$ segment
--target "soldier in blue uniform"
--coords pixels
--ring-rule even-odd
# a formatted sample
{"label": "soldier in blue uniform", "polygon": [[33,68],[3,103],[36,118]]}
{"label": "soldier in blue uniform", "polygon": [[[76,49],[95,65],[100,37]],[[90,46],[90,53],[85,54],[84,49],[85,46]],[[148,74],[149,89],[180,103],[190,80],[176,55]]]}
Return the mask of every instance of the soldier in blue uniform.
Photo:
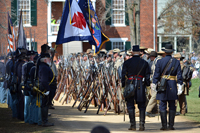
{"label": "soldier in blue uniform", "polygon": [[6,101],[6,89],[8,88],[5,88],[5,73],[6,75],[5,71],[6,69],[4,61],[4,56],[0,56],[0,103],[5,103]]}
{"label": "soldier in blue uniform", "polygon": [[24,119],[25,123],[29,123],[30,111],[30,103],[31,105],[30,93],[32,85],[30,78],[30,73],[29,75],[30,70],[34,65],[34,61],[33,63],[34,57],[36,53],[35,51],[27,51],[27,62],[23,64],[22,69],[22,86],[24,86]]}
{"label": "soldier in blue uniform", "polygon": [[[30,111],[30,117],[29,124],[35,124],[33,123],[40,125],[40,126],[42,125],[41,110],[41,100],[42,102],[41,98],[42,99],[40,95],[37,95],[40,93],[37,93],[32,87],[31,91],[31,95],[30,96],[31,100]],[[35,86],[37,86],[37,81],[39,81],[35,79],[37,79],[36,76],[36,67],[37,61],[39,57],[37,54],[34,58],[34,63],[35,65],[31,68],[30,73],[30,77],[31,83]]]}
{"label": "soldier in blue uniform", "polygon": [[[166,78],[166,74],[167,76],[170,72],[172,70],[172,71],[169,77],[167,77],[166,89],[163,91],[158,91],[157,94],[156,99],[161,101],[159,106],[161,118],[162,126],[160,130],[167,130],[167,110],[166,112],[167,106],[167,102],[169,106],[169,125],[168,130],[174,130],[174,120],[176,111],[175,100],[177,100],[179,95],[183,92],[182,87],[183,82],[182,77],[180,62],[176,59],[173,58],[173,59],[168,68],[163,78]],[[151,88],[156,91],[156,89],[158,81],[160,81],[161,76],[166,66],[172,57],[171,54],[172,54],[174,50],[172,45],[170,44],[166,44],[165,49],[161,49],[166,52],[166,56],[158,61],[156,65],[155,72],[153,78],[153,83]],[[177,89],[177,81],[178,83],[178,92]],[[174,69],[170,69],[173,67]]]}
{"label": "soldier in blue uniform", "polygon": [[[122,81],[122,87],[126,87],[124,86],[131,83],[132,79],[135,83],[135,77],[141,69],[141,71],[137,78],[137,85],[134,97],[126,98],[127,103],[127,107],[129,115],[131,125],[129,129],[130,130],[136,130],[135,114],[135,110],[134,101],[135,100],[138,105],[138,106],[140,113],[140,126],[139,130],[141,131],[145,130],[144,123],[145,125],[145,112],[146,108],[145,104],[146,100],[146,96],[145,92],[146,86],[150,86],[150,68],[148,64],[145,60],[140,58],[139,53],[140,55],[140,50],[138,45],[135,46],[134,45],[132,51],[133,57],[125,61],[123,65],[122,72],[122,78],[121,83]],[[126,81],[126,76],[129,79],[127,80]]]}
{"label": "soldier in blue uniform", "polygon": [[17,93],[17,98],[18,102],[15,104],[17,105],[18,119],[22,120],[23,122],[24,118],[24,95],[21,93],[23,93],[23,89],[21,87],[20,82],[21,84],[22,74],[22,66],[25,62],[26,58],[26,54],[27,50],[23,48],[17,48],[16,53],[16,57],[17,61],[15,63],[14,68],[14,72],[17,78],[16,89],[17,87],[16,95]]}
{"label": "soldier in blue uniform", "polygon": [[49,99],[50,87],[52,84],[55,78],[55,76],[52,71],[50,67],[51,63],[50,55],[47,53],[42,53],[40,57],[41,57],[40,62],[38,73],[40,89],[40,91],[44,92],[45,97],[44,95],[42,98],[41,112],[42,120],[42,126],[52,126],[55,124],[51,123],[48,123],[48,115],[49,101],[50,103]]}
{"label": "soldier in blue uniform", "polygon": [[8,52],[7,58],[8,56],[8,60],[6,64],[6,73],[7,77],[6,75],[7,85],[8,90],[7,97],[7,102],[8,106],[12,109],[12,116],[13,118],[17,118],[17,111],[16,106],[14,106],[12,97],[15,95],[12,91],[12,89],[11,89],[13,85],[11,85],[12,83],[12,79],[14,72],[14,68],[15,56],[15,52],[10,52],[9,54]]}

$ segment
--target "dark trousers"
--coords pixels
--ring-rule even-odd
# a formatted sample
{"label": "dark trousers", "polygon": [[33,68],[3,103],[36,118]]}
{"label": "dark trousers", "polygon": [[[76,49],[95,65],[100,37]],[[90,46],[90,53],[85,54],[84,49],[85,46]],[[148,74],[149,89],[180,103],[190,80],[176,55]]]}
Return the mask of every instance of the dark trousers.
{"label": "dark trousers", "polygon": [[[129,98],[126,99],[127,103],[127,109],[130,110],[131,109],[135,109],[135,105],[134,107],[135,101],[134,103],[135,98],[133,97]],[[137,102],[139,110],[146,110],[146,107],[145,102]]]}
{"label": "dark trousers", "polygon": [[52,101],[55,95],[56,91],[56,89],[52,88],[54,89],[50,89],[49,100],[49,105],[52,105]]}
{"label": "dark trousers", "polygon": [[18,119],[21,119],[19,120],[24,121],[24,95],[22,93],[18,93],[18,99],[19,103],[17,108],[18,110]]}
{"label": "dark trousers", "polygon": [[167,110],[167,101],[168,103],[169,110],[171,110],[176,111],[175,100],[160,100],[160,103],[159,108],[161,112],[163,112]]}
{"label": "dark trousers", "polygon": [[42,123],[44,124],[48,122],[48,115],[49,101],[49,96],[46,96],[42,97],[42,100],[41,111]]}
{"label": "dark trousers", "polygon": [[180,112],[180,113],[184,115],[186,112],[186,98],[185,94],[181,93],[183,94],[179,95],[179,99],[177,100],[179,100]]}

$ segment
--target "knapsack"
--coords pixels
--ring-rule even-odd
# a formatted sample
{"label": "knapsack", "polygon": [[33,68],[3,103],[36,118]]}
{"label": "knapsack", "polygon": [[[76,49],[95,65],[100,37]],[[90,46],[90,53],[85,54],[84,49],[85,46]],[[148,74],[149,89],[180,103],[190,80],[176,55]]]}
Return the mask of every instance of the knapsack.
{"label": "knapsack", "polygon": [[191,70],[191,67],[187,65],[183,67],[182,73],[182,77],[184,81],[188,81],[192,78],[193,70],[192,68]]}

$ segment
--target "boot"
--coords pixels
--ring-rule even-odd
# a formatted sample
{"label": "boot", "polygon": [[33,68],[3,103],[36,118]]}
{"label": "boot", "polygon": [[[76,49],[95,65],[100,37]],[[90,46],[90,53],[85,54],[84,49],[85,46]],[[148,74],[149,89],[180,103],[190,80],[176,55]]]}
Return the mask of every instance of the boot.
{"label": "boot", "polygon": [[140,122],[139,126],[140,124],[139,131],[144,131],[145,129],[144,125],[145,123],[145,110],[140,110]]}
{"label": "boot", "polygon": [[128,130],[132,130],[135,131],[136,129],[135,115],[135,110],[133,109],[129,109],[131,110],[128,110],[130,122],[131,124],[130,128],[128,128]]}
{"label": "boot", "polygon": [[176,112],[173,110],[169,110],[169,125],[168,130],[175,130],[174,126],[173,128],[174,124],[174,121]]}
{"label": "boot", "polygon": [[167,130],[167,112],[165,111],[161,111],[160,113],[161,117],[162,127],[161,126],[160,130]]}
{"label": "boot", "polygon": [[46,106],[45,107],[41,107],[41,111],[42,121],[42,126],[45,127],[50,126],[54,126],[54,124],[52,123],[48,123],[48,108],[50,107]]}

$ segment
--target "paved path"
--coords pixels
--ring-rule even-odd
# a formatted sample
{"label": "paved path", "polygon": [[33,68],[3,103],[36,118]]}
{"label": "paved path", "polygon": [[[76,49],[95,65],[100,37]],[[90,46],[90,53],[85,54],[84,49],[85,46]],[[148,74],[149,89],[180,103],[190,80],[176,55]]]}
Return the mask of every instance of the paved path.
{"label": "paved path", "polygon": [[[50,122],[54,122],[55,126],[50,128],[55,132],[72,133],[90,133],[91,129],[96,126],[98,125],[102,125],[108,128],[111,132],[112,133],[128,133],[133,132],[133,131],[131,131],[127,130],[130,125],[128,115],[126,115],[125,119],[126,119],[124,123],[123,119],[123,115],[116,115],[112,112],[108,112],[107,116],[103,116],[104,112],[100,112],[97,116],[96,114],[97,108],[91,106],[86,114],[83,109],[80,113],[77,109],[78,102],[74,108],[71,107],[71,106],[73,102],[69,103],[71,104],[62,105],[58,102],[55,102],[55,110],[50,110],[50,113],[52,113],[52,115],[49,119]],[[163,133],[167,132],[182,133],[200,133],[200,123],[193,122],[186,119],[182,116],[176,116],[175,121],[175,126],[173,126],[177,129],[173,131],[162,131],[162,132]],[[160,129],[161,125],[160,118],[158,122],[158,117],[156,117],[150,118],[146,117],[145,131],[143,132],[161,132],[159,129]],[[139,129],[139,117],[136,117],[136,119],[137,125],[136,123],[137,130]],[[134,132],[139,132],[141,133],[141,131],[135,131]]]}

